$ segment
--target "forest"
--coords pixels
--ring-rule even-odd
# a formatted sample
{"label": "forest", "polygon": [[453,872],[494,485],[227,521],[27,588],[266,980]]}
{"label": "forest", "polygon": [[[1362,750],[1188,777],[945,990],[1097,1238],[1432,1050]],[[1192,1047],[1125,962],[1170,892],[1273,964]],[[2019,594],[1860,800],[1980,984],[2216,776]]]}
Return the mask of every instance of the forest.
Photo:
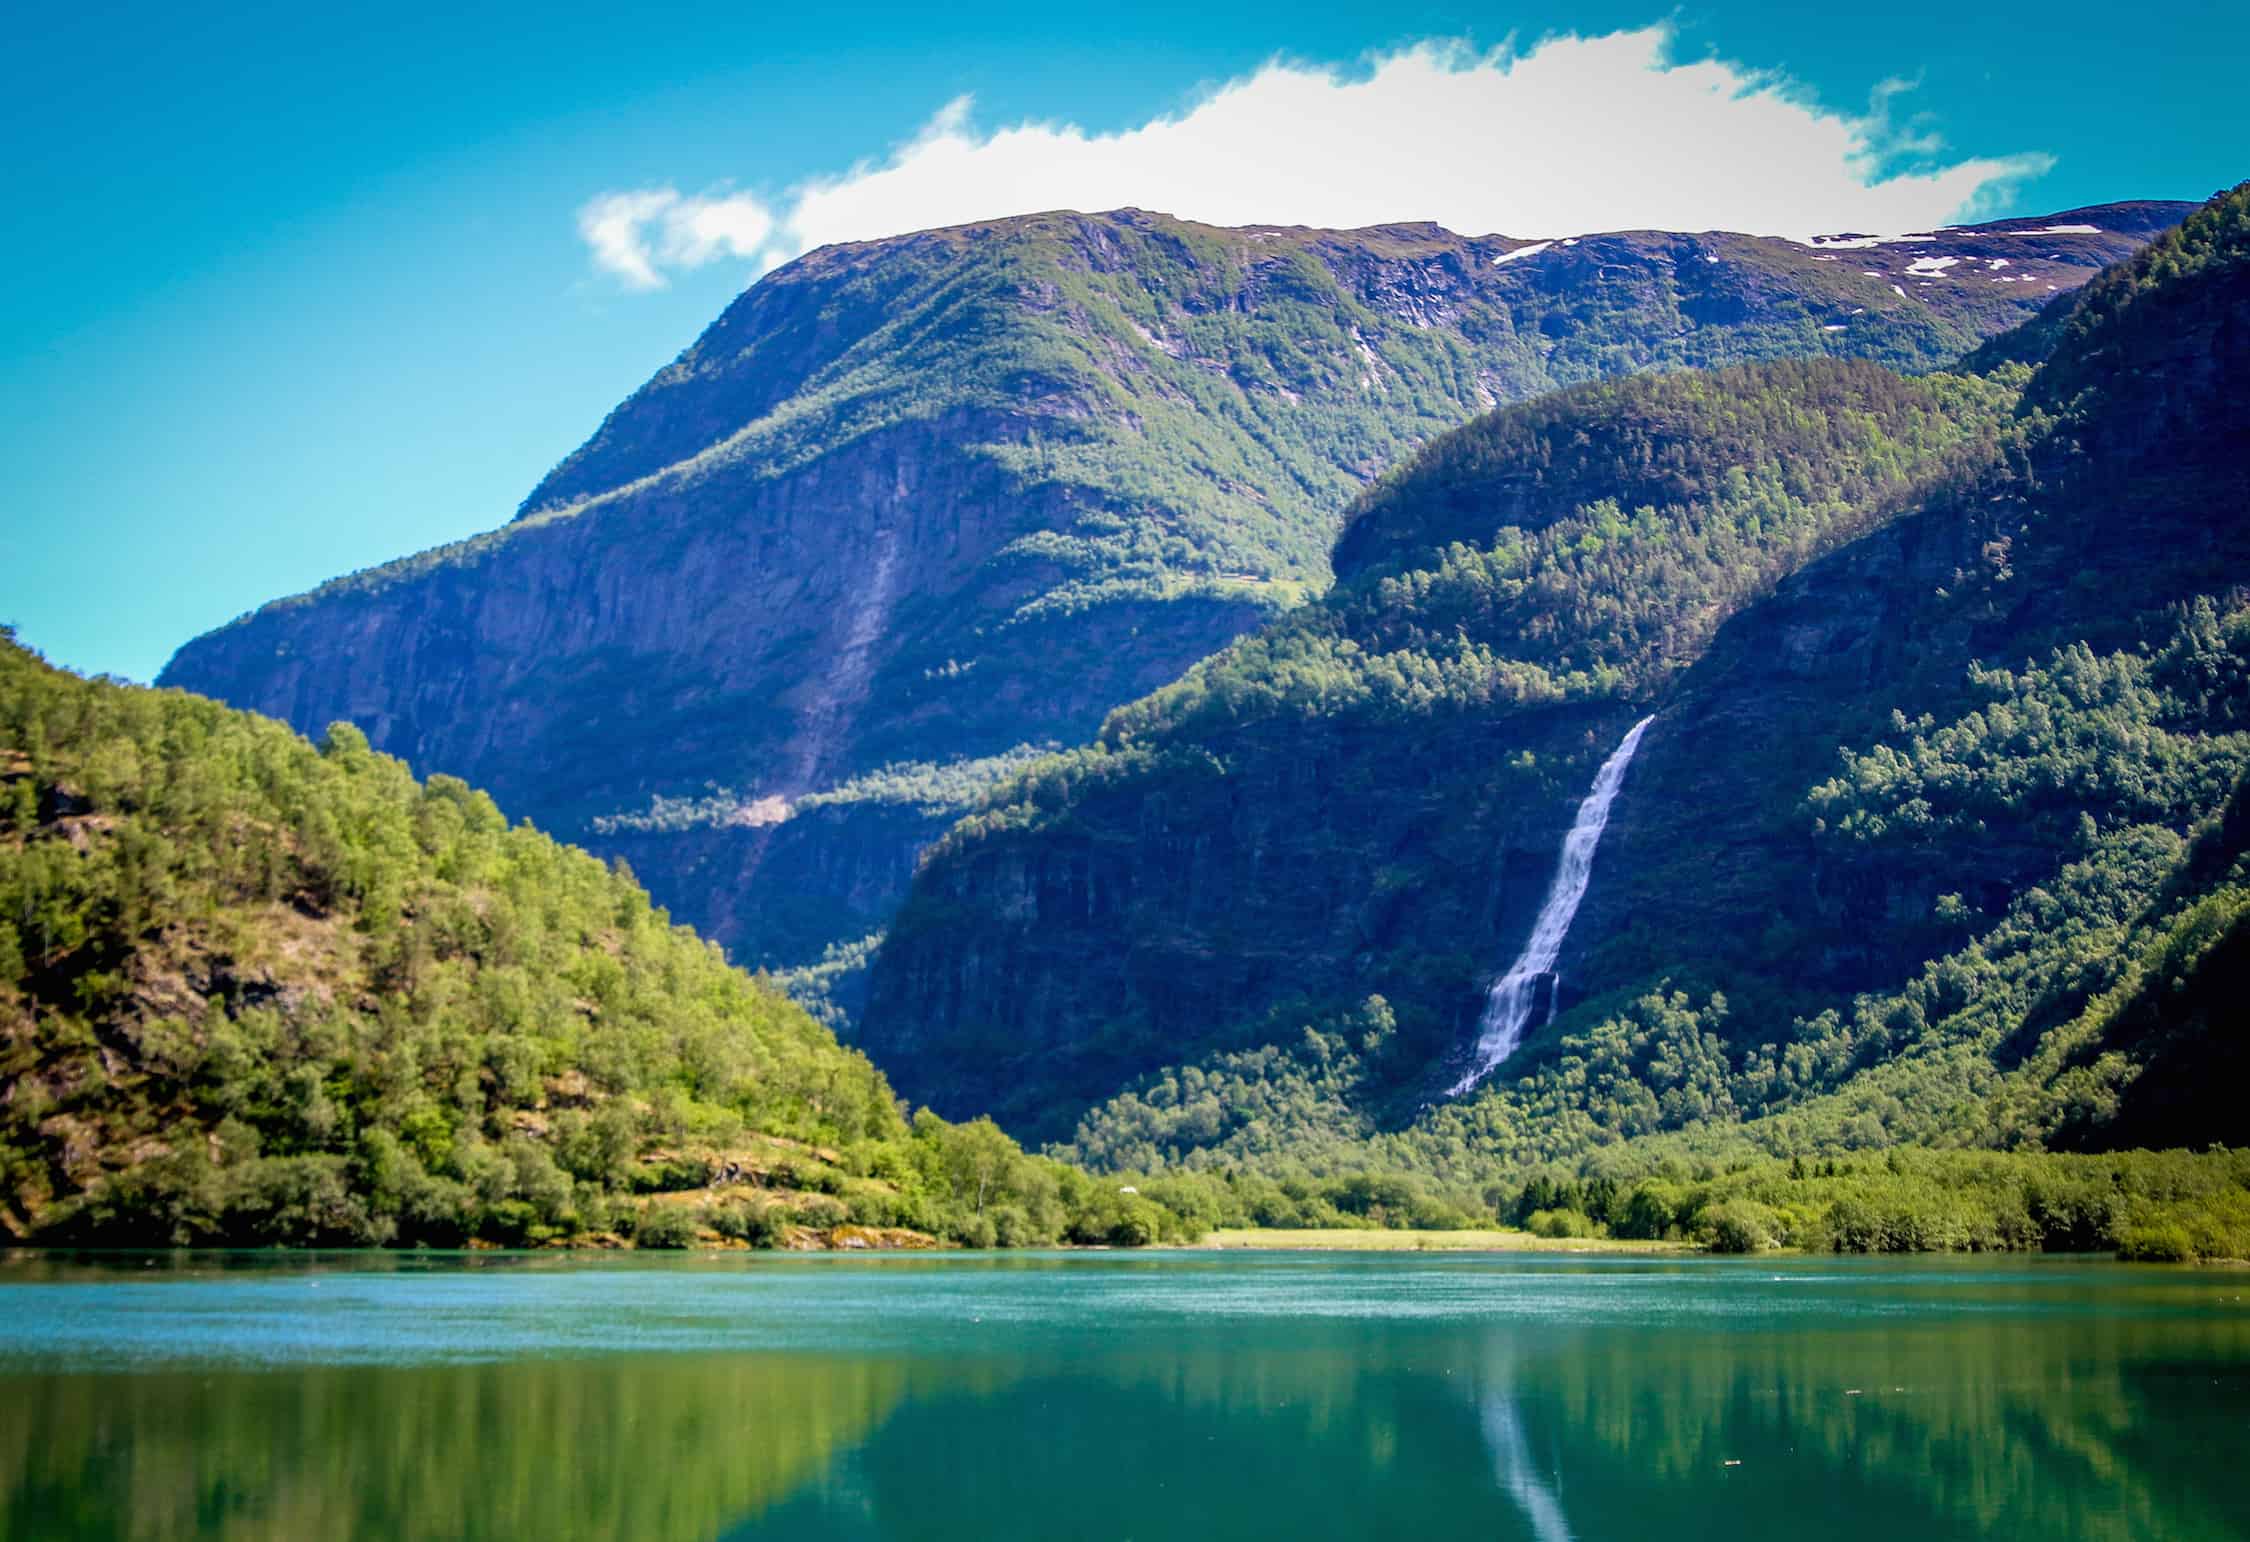
{"label": "forest", "polygon": [[1149,1242],[1186,1234],[1186,1214],[1023,1150],[987,1120],[958,1124],[907,1112],[877,1069],[793,1003],[652,906],[631,876],[503,816],[490,798],[447,776],[421,781],[341,724],[317,748],[282,725],[190,695],[76,677],[0,638],[1,743],[0,858],[0,1226],[17,1239],[92,1245],[517,1245],[592,1239],[675,1246],[702,1236],[771,1244],[860,1226],[976,1243]]}
{"label": "forest", "polygon": [[[1097,743],[1034,766],[939,844],[875,964],[874,1015],[862,1038],[909,1087],[974,1098],[926,1071],[944,1039],[889,1058],[885,1012],[952,1012],[972,1042],[1051,1043],[1027,1089],[1012,1069],[993,1084],[1028,1107],[1095,1089],[1056,1149],[1097,1169],[1410,1174],[1523,1222],[1615,1228],[1607,1203],[1516,1206],[1491,1192],[1495,1174],[1700,1184],[1765,1209],[1758,1235],[1815,1247],[1866,1232],[1822,1220],[1876,1152],[2004,1154],[2013,1173],[2077,1171],[2065,1155],[2181,1146],[2179,1173],[2236,1171],[2250,891],[2250,608],[2243,358],[2226,340],[2250,312],[2250,190],[2236,189],[1962,372],[1901,379],[1867,364],[1779,364],[1586,386],[1478,419],[1371,487],[1346,525],[1335,590],[1111,717]],[[1454,945],[1490,921],[1496,889],[1528,909],[1540,890],[1459,853],[1461,845],[1551,862],[1563,815],[1627,720],[1655,714],[1568,994],[1498,1084],[1451,1101],[1438,1074],[1511,942]],[[1940,1246],[2053,1245],[2156,1228],[2171,1252],[2239,1254],[2239,1219],[2183,1220],[2124,1181],[2103,1224],[2022,1228],[2003,1194],[1971,1225],[1897,1230]],[[1007,997],[953,996],[947,956],[967,952]],[[1724,1186],[1777,1165],[1813,1174],[1796,1198]],[[1028,885],[1043,925],[1018,929],[984,904]],[[1287,961],[1243,967],[1274,934],[1297,939]],[[1073,997],[1049,989],[1065,970],[1099,982]],[[1317,886],[1327,909],[1289,902],[1282,885]]]}
{"label": "forest", "polygon": [[[0,813],[0,1009],[11,1094],[0,1127],[7,1225],[17,1239],[78,1245],[413,1246],[584,1244],[782,1246],[835,1238],[995,1247],[1192,1242],[1214,1227],[1527,1227],[1543,1235],[1666,1238],[1730,1251],[1785,1246],[1846,1250],[2104,1248],[2139,1257],[2233,1256],[2250,1243],[2243,1156],[1862,1152],[1826,1157],[1654,1152],[1636,1172],[1619,1147],[1573,1176],[1570,1128],[1618,1137],[1746,1119],[1803,1100],[1772,1067],[1731,1068],[1697,1026],[1724,1005],[1652,998],[1594,1031],[1539,1108],[1517,1089],[1542,1165],[1519,1184],[1401,1137],[1366,1146],[1340,1096],[1380,1066],[1393,1026],[1379,997],[1301,1044],[1167,1077],[1088,1120],[1065,1160],[1029,1154],[988,1118],[956,1123],[904,1107],[866,1058],[653,908],[628,876],[502,817],[489,799],[446,777],[420,783],[341,724],[317,749],[277,724],[187,695],[73,677],[8,640],[0,649],[0,726],[12,744]],[[2178,646],[2139,668],[2176,691],[2239,667],[2240,617],[2189,616]],[[1182,1166],[1164,1139],[1185,1130],[1198,1158]]]}

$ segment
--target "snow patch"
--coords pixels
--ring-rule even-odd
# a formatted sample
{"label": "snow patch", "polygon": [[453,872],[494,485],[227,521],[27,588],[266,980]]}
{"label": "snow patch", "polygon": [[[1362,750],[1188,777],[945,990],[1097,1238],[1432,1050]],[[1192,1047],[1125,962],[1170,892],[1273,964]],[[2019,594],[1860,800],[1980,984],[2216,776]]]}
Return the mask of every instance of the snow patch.
{"label": "snow patch", "polygon": [[1907,271],[1909,275],[1928,277],[1944,273],[1946,269],[1958,264],[1960,258],[1947,256],[1933,256],[1914,259],[1908,266]]}
{"label": "snow patch", "polygon": [[1890,244],[1916,244],[1936,242],[1938,235],[1924,233],[1877,236],[1815,236],[1806,241],[1789,238],[1793,244],[1831,251],[1852,250],[1863,250]]}
{"label": "snow patch", "polygon": [[1908,294],[1900,285],[1894,283],[1890,286],[1898,298],[1905,299],[1909,298]]}
{"label": "snow patch", "polygon": [[1553,243],[1549,241],[1540,241],[1508,251],[1493,258],[1491,263],[1495,266],[1534,256],[1548,249]]}

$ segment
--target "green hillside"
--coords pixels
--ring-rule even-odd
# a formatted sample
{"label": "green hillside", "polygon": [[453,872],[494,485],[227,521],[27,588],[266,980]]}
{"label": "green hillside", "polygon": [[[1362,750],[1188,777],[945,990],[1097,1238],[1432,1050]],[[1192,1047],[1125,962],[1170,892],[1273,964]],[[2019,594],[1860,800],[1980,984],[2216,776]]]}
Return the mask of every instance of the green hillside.
{"label": "green hillside", "polygon": [[1009,1242],[1169,1235],[1180,1218],[1020,1150],[992,1126],[908,1118],[880,1073],[792,1003],[653,907],[630,875],[503,817],[490,797],[444,775],[422,782],[342,724],[317,749],[282,725],[187,694],[87,680],[53,668],[0,637],[0,1184],[0,1235],[46,1242],[326,1244],[562,1241],[624,1232],[644,1244],[679,1244],[703,1228],[744,1241],[819,1240],[844,1224]]}
{"label": "green hillside", "polygon": [[[2071,317],[2040,321],[2053,361],[1905,381],[1869,366],[1786,365],[1593,387],[1496,414],[1442,440],[1368,492],[1349,519],[1333,592],[1108,720],[1095,745],[1035,767],[934,851],[877,962],[861,1044],[940,1108],[999,1107],[1094,1164],[1303,1172],[1410,1169],[1521,1214],[1531,1181],[1612,1186],[1544,1207],[1624,1227],[1611,1202],[1644,1179],[1751,1206],[1773,1236],[1799,1231],[1765,1181],[1853,1180],[1882,1209],[1866,1153],[1910,1146],[2036,1150],[2241,1142],[2242,915],[2250,890],[2242,785],[2250,742],[2250,190],[2236,190],[2092,285]],[[1653,712],[1560,964],[1559,1016],[1472,1097],[1445,1099],[1489,983],[1522,944],[1576,802],[1629,723]],[[2213,1180],[2195,1168],[2101,1171],[2101,1234],[2114,1240],[2132,1194],[2185,1193]],[[2241,1223],[2205,1219],[2148,1247],[2239,1251]],[[2008,1215],[2045,1160],[1976,1177]]]}
{"label": "green hillside", "polygon": [[[0,1231],[48,1243],[1140,1244],[1223,1224],[1460,1226],[1503,1218],[1549,1232],[1860,1249],[2102,1247],[2151,1258],[2250,1254],[2242,1084],[2250,842],[2250,190],[2238,190],[1957,369],[1900,371],[1863,357],[1773,359],[1777,271],[1834,281],[1812,248],[1756,268],[1758,306],[1703,314],[1671,237],[1604,237],[1703,331],[1695,358],[1657,348],[1637,300],[1541,333],[1539,398],[1486,414],[1373,475],[1528,340],[1463,299],[1542,271],[1440,232],[1185,232],[1146,217],[1062,218],[825,255],[791,283],[758,288],[493,537],[270,611],[184,656],[300,719],[333,708],[431,756],[422,782],[345,722],[321,742],[198,696],[74,677],[0,642]],[[600,826],[613,852],[649,852],[714,915],[834,946],[797,981],[822,992],[874,960],[854,1047],[654,906],[628,871],[544,836],[442,769],[449,753],[581,779],[535,807],[597,809],[628,785],[652,797]],[[1452,1097],[1489,984],[1524,943],[1594,768],[1649,718],[1530,1038],[1473,1094]],[[1209,597],[1175,538],[1230,565],[1264,549],[1280,564],[1211,581],[1304,585],[1143,646],[1163,607]],[[1418,404],[1375,436],[1345,427],[1356,359]],[[1136,506],[1077,545],[1032,527],[1099,485]],[[683,787],[754,742],[795,780]],[[959,418],[895,361],[956,359]],[[1081,748],[1048,754],[1037,737],[1125,697]],[[1318,509],[1360,483],[1330,564]],[[1538,304],[1620,300],[1583,272]],[[912,870],[912,890],[879,948],[866,927]],[[1342,296],[1397,320],[1378,344]],[[1071,702],[1025,705],[1052,672]]]}
{"label": "green hillside", "polygon": [[[1448,437],[1365,498],[1347,536],[1391,523],[1415,560],[1351,574],[1334,591],[1110,717],[1097,744],[1027,772],[1013,796],[965,819],[936,847],[880,958],[864,1042],[903,1080],[942,1107],[985,1107],[1031,1131],[1061,1137],[1080,1109],[1142,1070],[1295,1029],[1281,1019],[1379,993],[1397,1012],[1400,1097],[1453,1048],[1473,979],[1535,908],[1572,809],[1599,761],[1633,718],[1707,652],[1721,624],[1792,571],[1890,519],[1930,487],[1993,459],[2015,395],[2007,383],[1941,374],[1908,379],[1865,363],[1797,362],[1609,382],[1506,411]],[[1478,540],[1463,540],[1443,498],[1415,494],[1491,460],[1510,468]],[[955,964],[974,966],[973,995],[953,996]]]}

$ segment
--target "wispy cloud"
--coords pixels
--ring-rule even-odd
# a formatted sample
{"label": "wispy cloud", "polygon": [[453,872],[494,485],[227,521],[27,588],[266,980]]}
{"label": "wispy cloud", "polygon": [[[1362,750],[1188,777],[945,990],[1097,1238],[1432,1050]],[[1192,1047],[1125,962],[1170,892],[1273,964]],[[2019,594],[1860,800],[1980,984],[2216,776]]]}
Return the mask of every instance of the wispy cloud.
{"label": "wispy cloud", "polygon": [[588,201],[578,212],[579,230],[597,265],[615,275],[629,288],[650,289],[664,286],[666,270],[695,268],[723,257],[751,258],[770,251],[777,224],[771,211],[751,194],[722,192],[685,197],[672,187],[607,193]]}
{"label": "wispy cloud", "polygon": [[1714,60],[1676,62],[1668,25],[1595,37],[1555,36],[1524,50],[1429,42],[1374,58],[1358,71],[1280,61],[1212,91],[1185,112],[1101,135],[1070,124],[1028,122],[988,131],[975,127],[970,98],[948,102],[916,137],[834,176],[803,183],[770,203],[737,191],[685,197],[670,187],[606,192],[580,210],[580,229],[596,264],[633,288],[661,287],[667,275],[726,257],[756,258],[760,269],[816,246],[1045,209],[1139,206],[1218,224],[1283,223],[1346,227],[1427,218],[1466,233],[1553,236],[1616,228],[1714,228],[1795,236],[1846,229],[1894,233],[1973,216],[2052,164],[2044,154],[1950,160],[1924,120],[1894,127],[1894,102],[1912,86],[1885,80],[1861,115],[1826,111],[1788,78]]}

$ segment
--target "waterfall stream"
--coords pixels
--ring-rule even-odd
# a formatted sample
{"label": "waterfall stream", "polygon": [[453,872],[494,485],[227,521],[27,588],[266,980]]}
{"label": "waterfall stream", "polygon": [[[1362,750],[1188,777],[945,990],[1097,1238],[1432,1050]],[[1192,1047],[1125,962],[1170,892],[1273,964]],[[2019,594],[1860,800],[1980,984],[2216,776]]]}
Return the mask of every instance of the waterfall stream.
{"label": "waterfall stream", "polygon": [[[1491,989],[1481,1020],[1470,1069],[1448,1092],[1454,1097],[1470,1091],[1513,1053],[1521,1041],[1538,1001],[1540,981],[1552,973],[1563,943],[1588,886],[1595,852],[1632,758],[1652,717],[1636,723],[1601,767],[1564,840],[1558,866],[1530,936],[1517,960]],[[1549,1018],[1554,1014],[1554,995],[1549,992]]]}

